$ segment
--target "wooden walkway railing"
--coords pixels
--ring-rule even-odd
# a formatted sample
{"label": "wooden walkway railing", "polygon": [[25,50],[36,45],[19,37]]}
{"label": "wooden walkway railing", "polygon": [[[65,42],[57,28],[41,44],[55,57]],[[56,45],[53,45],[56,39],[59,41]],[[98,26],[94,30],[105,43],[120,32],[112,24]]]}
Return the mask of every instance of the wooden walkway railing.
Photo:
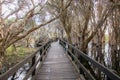
{"label": "wooden walkway railing", "polygon": [[[50,43],[52,41],[49,41],[42,46],[34,53],[29,56],[19,63],[17,64],[6,72],[4,74],[0,75],[0,80],[7,80],[11,77],[13,77],[9,80],[16,80],[14,78],[16,74],[17,71],[27,63],[31,62],[31,65],[25,76],[22,80],[27,80],[31,75],[33,79],[34,78],[36,71],[37,68],[36,67],[39,62],[42,63],[43,59],[46,54],[48,47],[49,49]],[[39,58],[38,56],[39,53]]]}
{"label": "wooden walkway railing", "polygon": [[107,68],[94,60],[86,55],[86,54],[82,52],[76,48],[72,45],[67,42],[66,42],[62,40],[60,40],[60,43],[64,48],[67,52],[68,54],[76,64],[76,65],[79,70],[80,74],[85,74],[85,76],[87,79],[88,80],[96,80],[94,76],[90,73],[91,72],[87,70],[82,63],[75,54],[75,53],[79,56],[81,57],[79,58],[83,58],[89,62],[89,64],[90,64],[95,67],[100,71],[104,73],[106,77],[107,78],[103,80],[120,80],[120,77],[114,73],[112,72]]}

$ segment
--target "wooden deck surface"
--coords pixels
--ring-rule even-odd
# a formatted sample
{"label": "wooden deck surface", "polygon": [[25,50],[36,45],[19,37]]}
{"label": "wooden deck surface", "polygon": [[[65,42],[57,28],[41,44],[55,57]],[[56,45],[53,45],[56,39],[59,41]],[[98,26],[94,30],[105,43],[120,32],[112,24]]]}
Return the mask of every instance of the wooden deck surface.
{"label": "wooden deck surface", "polygon": [[36,80],[80,80],[79,77],[79,75],[70,61],[65,53],[63,48],[62,47],[59,43],[60,42],[53,42],[51,45],[49,52],[48,51],[47,56],[44,62],[43,63],[43,64],[36,75]]}

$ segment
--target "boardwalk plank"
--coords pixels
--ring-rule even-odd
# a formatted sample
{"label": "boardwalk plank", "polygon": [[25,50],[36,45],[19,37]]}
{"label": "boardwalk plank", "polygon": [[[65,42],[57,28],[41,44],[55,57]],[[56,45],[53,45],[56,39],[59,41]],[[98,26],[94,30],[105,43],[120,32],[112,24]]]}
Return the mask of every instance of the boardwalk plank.
{"label": "boardwalk plank", "polygon": [[36,75],[36,80],[80,80],[79,77],[79,75],[76,71],[74,67],[70,61],[65,53],[64,49],[60,46],[58,42],[55,42],[51,44],[51,47],[45,60],[43,63],[43,64]]}

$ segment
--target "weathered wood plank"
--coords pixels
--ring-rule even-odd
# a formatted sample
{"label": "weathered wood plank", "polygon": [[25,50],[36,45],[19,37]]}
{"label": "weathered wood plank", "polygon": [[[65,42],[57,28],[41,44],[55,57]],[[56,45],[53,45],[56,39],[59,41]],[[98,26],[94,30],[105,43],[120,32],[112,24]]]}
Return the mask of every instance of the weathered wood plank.
{"label": "weathered wood plank", "polygon": [[80,80],[79,77],[79,75],[70,61],[65,53],[63,48],[60,46],[58,42],[55,42],[51,44],[51,47],[45,60],[43,63],[43,64],[36,75],[36,80]]}

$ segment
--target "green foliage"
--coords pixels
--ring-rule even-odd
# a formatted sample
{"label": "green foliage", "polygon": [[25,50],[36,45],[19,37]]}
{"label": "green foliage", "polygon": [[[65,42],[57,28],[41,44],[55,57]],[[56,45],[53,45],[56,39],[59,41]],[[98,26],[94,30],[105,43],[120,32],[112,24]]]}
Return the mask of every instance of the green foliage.
{"label": "green foliage", "polygon": [[24,48],[20,47],[19,49],[19,53],[20,55],[24,55],[25,51]]}
{"label": "green foliage", "polygon": [[4,22],[8,25],[15,21],[15,18],[9,18],[11,19],[8,19]]}
{"label": "green foliage", "polygon": [[6,50],[8,54],[6,55],[8,55],[12,54],[15,50],[15,49],[11,44],[11,46],[6,49],[8,50]]}
{"label": "green foliage", "polygon": [[109,40],[109,35],[105,35],[105,42],[107,43]]}
{"label": "green foliage", "polygon": [[15,50],[16,49],[12,46],[10,46],[6,51],[7,53],[5,57],[4,63],[4,67],[5,65],[7,68],[8,69],[16,64],[22,60],[27,56],[28,56],[35,51],[36,51],[36,49],[24,47],[23,46],[15,48],[17,49]]}
{"label": "green foliage", "polygon": [[25,29],[28,30],[33,27],[34,27],[35,23],[33,20],[30,20],[29,23],[26,24]]}
{"label": "green foliage", "polygon": [[5,55],[9,56],[15,54],[16,55],[20,55],[18,56],[23,55],[24,57],[27,53],[31,53],[36,50],[32,48],[23,47],[21,46],[22,47],[17,47],[15,51],[15,48],[13,46],[9,46],[11,47],[8,47],[6,51],[8,53]]}

